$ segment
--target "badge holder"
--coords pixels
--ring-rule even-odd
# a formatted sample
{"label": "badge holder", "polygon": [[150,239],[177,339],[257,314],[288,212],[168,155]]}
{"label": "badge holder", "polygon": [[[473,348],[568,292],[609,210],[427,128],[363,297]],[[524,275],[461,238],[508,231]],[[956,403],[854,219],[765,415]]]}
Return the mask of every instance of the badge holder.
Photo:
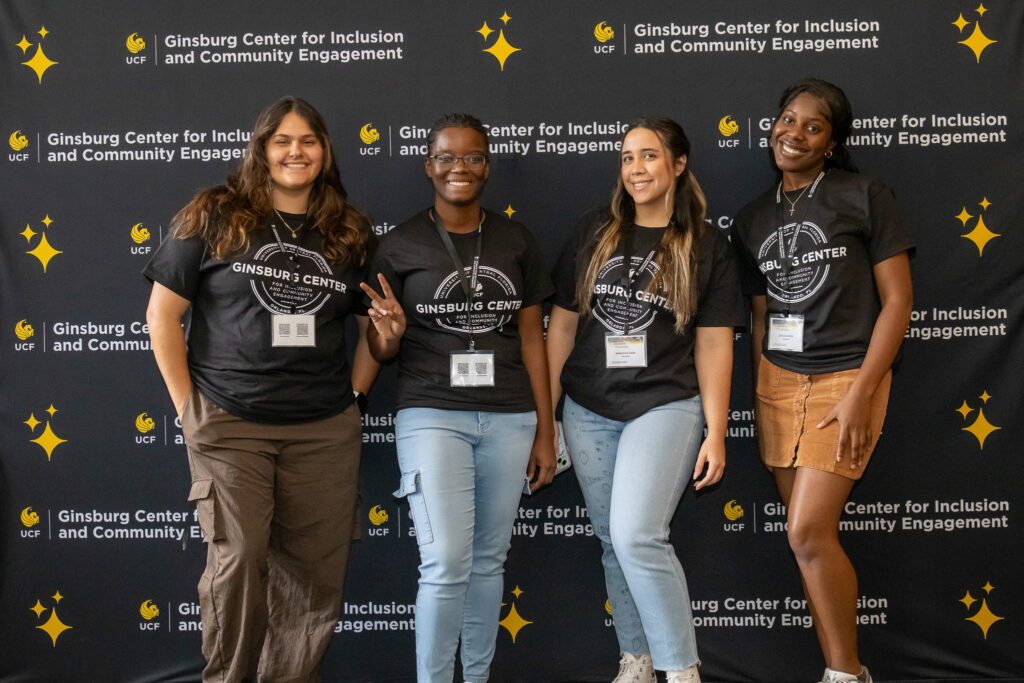
{"label": "badge holder", "polygon": [[771,314],[768,318],[768,350],[803,352],[804,316],[799,314]]}
{"label": "badge holder", "polygon": [[607,368],[647,367],[646,332],[637,334],[606,334],[605,339],[606,363]]}
{"label": "badge holder", "polygon": [[450,352],[450,387],[472,387],[495,386],[494,351],[484,350],[469,349],[469,350]]}
{"label": "badge holder", "polygon": [[316,330],[315,315],[311,314],[272,314],[272,347],[316,347],[315,334]]}

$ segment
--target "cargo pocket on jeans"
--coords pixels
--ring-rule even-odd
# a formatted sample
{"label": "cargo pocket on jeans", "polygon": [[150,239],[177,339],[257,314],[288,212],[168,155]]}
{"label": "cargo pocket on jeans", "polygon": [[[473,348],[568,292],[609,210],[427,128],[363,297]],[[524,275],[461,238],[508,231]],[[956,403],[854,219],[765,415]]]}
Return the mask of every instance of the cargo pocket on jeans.
{"label": "cargo pocket on jeans", "polygon": [[223,537],[219,534],[212,479],[200,479],[192,482],[188,500],[196,503],[198,521],[203,534],[203,542],[209,542],[217,540]]}
{"label": "cargo pocket on jeans", "polygon": [[410,513],[415,529],[418,545],[425,545],[432,542],[433,538],[426,506],[421,489],[420,470],[401,473],[400,488],[392,494],[397,498],[407,498],[410,508]]}

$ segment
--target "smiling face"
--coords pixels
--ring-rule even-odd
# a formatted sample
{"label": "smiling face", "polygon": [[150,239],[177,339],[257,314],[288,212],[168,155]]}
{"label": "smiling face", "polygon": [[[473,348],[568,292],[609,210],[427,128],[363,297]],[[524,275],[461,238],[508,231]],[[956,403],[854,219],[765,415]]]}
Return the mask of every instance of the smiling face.
{"label": "smiling face", "polygon": [[287,210],[285,206],[278,206],[279,200],[285,200],[294,209],[294,200],[301,200],[304,204],[315,181],[322,171],[324,151],[322,144],[306,120],[296,112],[289,112],[282,119],[278,127],[266,142],[265,150],[270,176],[273,186],[273,200],[276,208]]}
{"label": "smiling face", "polygon": [[775,163],[782,172],[786,189],[794,189],[810,184],[824,167],[826,154],[835,146],[828,107],[823,100],[808,93],[800,93],[785,106],[772,130],[771,142]]}
{"label": "smiling face", "polygon": [[[466,207],[478,202],[489,176],[489,161],[485,161],[481,168],[469,168],[464,161],[458,161],[453,165],[446,167],[429,158],[425,162],[426,175],[432,180],[435,191],[435,203],[445,203],[455,207]],[[486,156],[488,152],[484,139],[479,132],[470,128],[450,127],[441,130],[429,151],[430,155],[449,154],[456,157],[463,157],[470,154],[480,154]]]}
{"label": "smiling face", "polygon": [[670,219],[673,208],[672,200],[678,176],[685,170],[686,156],[674,158],[655,131],[645,128],[634,128],[623,139],[620,161],[621,179],[626,191],[635,201],[637,224],[654,226],[663,225]]}

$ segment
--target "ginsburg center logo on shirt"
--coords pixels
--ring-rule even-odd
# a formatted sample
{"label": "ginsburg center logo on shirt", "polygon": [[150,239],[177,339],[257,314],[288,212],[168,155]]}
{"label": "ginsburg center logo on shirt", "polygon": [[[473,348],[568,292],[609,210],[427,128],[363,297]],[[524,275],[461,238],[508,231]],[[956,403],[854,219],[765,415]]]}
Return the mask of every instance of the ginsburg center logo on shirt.
{"label": "ginsburg center logo on shirt", "polygon": [[610,331],[623,334],[627,325],[631,332],[643,330],[652,324],[657,314],[658,309],[666,306],[667,300],[660,291],[646,292],[648,284],[655,278],[659,277],[659,267],[652,258],[632,256],[630,274],[633,278],[633,286],[627,291],[623,256],[615,256],[609,260],[599,272],[595,286],[596,303],[593,309],[593,316]]}
{"label": "ginsburg center logo on shirt", "polygon": [[344,293],[346,289],[345,284],[335,279],[332,271],[326,261],[319,253],[290,244],[284,245],[286,253],[295,257],[294,263],[289,261],[276,242],[271,242],[258,249],[250,262],[236,262],[231,266],[235,272],[252,276],[250,281],[253,292],[264,308],[275,313],[316,314],[331,297],[331,290]]}
{"label": "ginsburg center logo on shirt", "polygon": [[[846,247],[828,247],[828,239],[822,230],[812,222],[804,221],[800,224],[791,223],[782,227],[782,246],[779,245],[779,230],[773,231],[762,244],[758,253],[759,268],[766,276],[769,293],[775,300],[791,303],[801,302],[813,296],[827,279],[831,261],[846,257]],[[798,226],[797,243],[793,249],[792,240]],[[790,259],[789,253],[795,254]]]}
{"label": "ginsburg center logo on shirt", "polygon": [[[483,333],[497,329],[508,323],[521,307],[522,303],[513,283],[502,271],[492,267],[481,265],[478,270],[476,287],[472,298],[471,325],[473,333]],[[456,271],[452,271],[440,284],[433,294],[434,304],[420,304],[417,308],[421,314],[437,315],[436,322],[442,328],[462,333],[470,332],[470,320],[466,313],[467,301],[461,278]],[[467,277],[471,276],[471,268],[467,266],[464,270]]]}

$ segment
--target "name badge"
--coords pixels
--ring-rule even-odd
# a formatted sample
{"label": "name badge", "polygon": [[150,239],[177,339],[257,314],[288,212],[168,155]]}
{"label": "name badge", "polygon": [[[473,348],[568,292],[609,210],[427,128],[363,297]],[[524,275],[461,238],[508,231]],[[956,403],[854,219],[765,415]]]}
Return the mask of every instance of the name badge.
{"label": "name badge", "polygon": [[646,333],[622,335],[607,334],[605,338],[606,342],[606,368],[647,367],[646,341]]}
{"label": "name badge", "polygon": [[272,347],[315,347],[315,315],[311,314],[272,314]]}
{"label": "name badge", "polygon": [[779,314],[771,314],[768,319],[768,349],[773,350],[803,352],[804,315],[796,314],[783,315]]}
{"label": "name badge", "polygon": [[494,352],[486,350],[467,350],[450,352],[450,387],[466,387],[495,386]]}

